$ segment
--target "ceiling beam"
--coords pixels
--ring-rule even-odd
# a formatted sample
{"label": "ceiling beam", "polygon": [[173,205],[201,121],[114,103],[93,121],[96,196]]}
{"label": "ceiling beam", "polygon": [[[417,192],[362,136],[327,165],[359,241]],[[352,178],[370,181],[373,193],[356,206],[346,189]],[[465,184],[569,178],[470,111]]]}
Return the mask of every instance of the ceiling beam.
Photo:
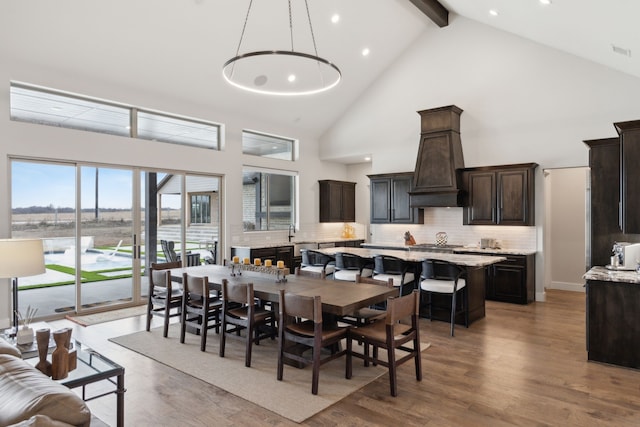
{"label": "ceiling beam", "polygon": [[440,27],[444,27],[448,25],[448,10],[437,0],[410,0],[413,4],[435,23]]}

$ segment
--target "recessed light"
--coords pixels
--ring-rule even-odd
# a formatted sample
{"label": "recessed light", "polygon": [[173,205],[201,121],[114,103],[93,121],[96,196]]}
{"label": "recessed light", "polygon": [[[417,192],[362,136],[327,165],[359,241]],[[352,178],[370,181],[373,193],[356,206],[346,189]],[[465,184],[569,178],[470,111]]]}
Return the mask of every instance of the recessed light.
{"label": "recessed light", "polygon": [[288,79],[289,82],[294,82],[296,80],[296,76],[294,74],[290,74],[292,75],[289,75],[287,79]]}
{"label": "recessed light", "polygon": [[362,53],[362,56],[366,56],[365,57],[369,55],[370,53],[370,49],[368,48],[364,48],[361,53]]}
{"label": "recessed light", "polygon": [[489,14],[494,17],[499,15],[498,11],[493,9],[491,9],[490,11],[489,9]]}
{"label": "recessed light", "polygon": [[369,161],[371,161],[371,157],[367,157],[369,156],[365,157],[364,156],[364,160],[368,162]]}
{"label": "recessed light", "polygon": [[335,24],[339,22],[340,18],[340,15],[336,14],[333,14],[331,18],[331,22]]}
{"label": "recessed light", "polygon": [[543,5],[549,5],[553,2],[550,0],[539,0],[539,2]]}

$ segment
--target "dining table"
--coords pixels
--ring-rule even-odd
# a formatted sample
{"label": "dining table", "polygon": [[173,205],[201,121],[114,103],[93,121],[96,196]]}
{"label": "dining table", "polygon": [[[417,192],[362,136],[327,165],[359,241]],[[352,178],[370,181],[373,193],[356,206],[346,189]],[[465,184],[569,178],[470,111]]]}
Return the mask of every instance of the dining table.
{"label": "dining table", "polygon": [[232,269],[228,266],[208,264],[207,265],[193,266],[170,269],[171,280],[181,282],[185,273],[198,277],[208,277],[210,290],[221,291],[223,279],[231,284],[238,283],[253,283],[255,296],[262,300],[278,304],[280,290],[306,296],[321,296],[322,312],[339,317],[353,314],[356,310],[386,301],[387,298],[397,296],[399,290],[373,284],[336,281],[292,274],[286,275],[284,281],[277,279],[282,277],[274,274],[245,270],[238,274],[238,269]]}

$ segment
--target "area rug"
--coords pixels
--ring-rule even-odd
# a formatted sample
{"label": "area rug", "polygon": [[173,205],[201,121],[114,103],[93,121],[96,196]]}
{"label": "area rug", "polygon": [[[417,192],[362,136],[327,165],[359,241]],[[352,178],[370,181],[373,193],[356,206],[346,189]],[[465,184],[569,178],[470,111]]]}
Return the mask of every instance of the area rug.
{"label": "area rug", "polygon": [[[179,342],[179,325],[171,325],[168,338],[162,337],[162,328],[155,328],[148,332],[144,331],[110,339],[111,341],[150,358],[222,389],[298,423],[303,421],[335,403],[379,377],[388,371],[380,366],[365,368],[360,359],[354,359],[353,375],[350,380],[345,379],[345,358],[339,358],[321,366],[318,395],[311,395],[311,367],[300,369],[285,365],[283,381],[276,380],[277,359],[277,341],[268,339],[253,347],[252,365],[249,369],[244,366],[244,342],[228,338],[224,358],[218,356],[219,337],[210,331],[206,352],[200,352],[200,337],[193,334],[187,334],[184,345]],[[422,343],[422,350],[428,348],[429,344]]]}
{"label": "area rug", "polygon": [[115,320],[117,320],[146,314],[147,304],[137,306],[102,312],[86,315],[68,315],[64,317],[69,320],[74,322],[82,326],[88,326]]}

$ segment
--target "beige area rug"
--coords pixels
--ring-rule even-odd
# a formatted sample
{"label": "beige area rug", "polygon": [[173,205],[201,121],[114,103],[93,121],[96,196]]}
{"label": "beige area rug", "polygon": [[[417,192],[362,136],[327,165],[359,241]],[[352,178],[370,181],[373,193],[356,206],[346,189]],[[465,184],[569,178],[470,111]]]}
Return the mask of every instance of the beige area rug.
{"label": "beige area rug", "polygon": [[[311,395],[311,367],[300,369],[285,365],[283,381],[276,381],[277,361],[277,341],[268,339],[253,347],[252,365],[249,369],[244,366],[244,342],[228,338],[224,358],[218,357],[219,345],[219,337],[211,330],[207,342],[207,352],[200,352],[200,337],[188,333],[184,344],[179,343],[179,325],[171,325],[168,338],[162,337],[162,328],[156,328],[148,332],[144,331],[110,339],[111,341],[229,392],[289,419],[299,423],[323,410],[374,380],[387,372],[386,368],[380,366],[364,368],[360,359],[354,359],[353,375],[350,380],[345,379],[345,358],[339,358],[321,366],[318,395]],[[422,343],[422,350],[428,348],[429,344]]]}
{"label": "beige area rug", "polygon": [[147,304],[137,306],[108,311],[86,315],[68,315],[64,317],[69,320],[74,322],[82,326],[88,326],[115,320],[117,320],[146,314]]}

